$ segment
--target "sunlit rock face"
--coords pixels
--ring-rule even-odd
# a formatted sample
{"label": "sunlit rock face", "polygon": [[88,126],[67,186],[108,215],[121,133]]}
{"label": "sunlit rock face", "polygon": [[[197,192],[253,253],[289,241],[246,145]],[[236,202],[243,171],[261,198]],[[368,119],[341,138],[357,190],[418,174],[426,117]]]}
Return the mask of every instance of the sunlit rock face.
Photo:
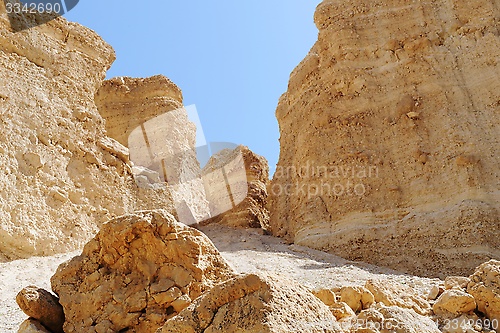
{"label": "sunlit rock face", "polygon": [[114,50],[94,32],[78,24],[58,18],[43,25],[14,33],[9,21],[2,1],[0,5],[0,123],[0,261],[35,255],[45,255],[72,250],[80,246],[93,237],[103,223],[111,218],[139,209],[162,208],[173,211],[171,198],[164,189],[146,190],[138,187],[133,179],[130,166],[128,149],[106,135],[105,124],[94,103],[94,96],[104,80],[105,73],[115,58]]}
{"label": "sunlit rock face", "polygon": [[487,1],[413,2],[393,0],[389,1],[323,1],[317,8],[314,20],[319,30],[318,39],[307,56],[291,74],[288,90],[281,98],[276,113],[280,128],[281,153],[276,173],[269,189],[272,232],[302,245],[333,252],[349,259],[361,260],[417,274],[469,274],[477,265],[491,257],[500,259],[499,200],[500,67],[499,6]]}

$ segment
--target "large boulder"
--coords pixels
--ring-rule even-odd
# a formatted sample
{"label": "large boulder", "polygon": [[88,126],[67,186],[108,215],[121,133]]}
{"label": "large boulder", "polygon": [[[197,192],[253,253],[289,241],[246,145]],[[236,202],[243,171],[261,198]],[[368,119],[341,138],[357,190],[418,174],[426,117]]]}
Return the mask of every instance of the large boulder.
{"label": "large boulder", "polygon": [[86,245],[81,255],[61,265],[51,280],[53,290],[58,295],[66,317],[64,327],[65,333],[108,332],[152,332],[189,305],[192,301],[218,283],[233,277],[233,272],[208,238],[200,232],[176,221],[173,216],[163,210],[138,213],[117,218],[106,223],[96,237]]}
{"label": "large boulder", "polygon": [[0,193],[0,261],[70,251],[82,246],[97,233],[102,224],[112,218],[135,210],[161,208],[173,210],[169,193],[164,189],[140,189],[135,183],[130,170],[127,148],[107,137],[104,121],[95,106],[94,97],[115,57],[113,49],[91,30],[75,23],[71,23],[60,17],[43,25],[17,32],[12,29],[5,10],[5,2],[0,0],[0,117],[1,121],[0,142],[0,182],[2,186]]}
{"label": "large boulder", "polygon": [[470,281],[467,287],[467,292],[474,297],[475,301],[476,301],[478,310],[483,313],[489,318],[493,328],[495,328],[497,332],[500,332],[500,261],[494,260],[487,261],[489,262],[481,264],[470,278]]}
{"label": "large boulder", "polygon": [[324,0],[316,9],[315,21],[319,31],[318,39],[307,56],[291,74],[288,90],[280,99],[276,112],[280,130],[280,156],[269,192],[271,232],[299,244],[334,253],[348,259],[363,261],[409,273],[428,276],[469,275],[477,265],[491,258],[499,259],[500,238],[498,166],[500,162],[500,102],[500,37],[498,33],[499,8],[496,2],[482,0],[437,2],[393,0],[355,1]]}
{"label": "large boulder", "polygon": [[166,323],[157,333],[212,333],[219,332],[264,333],[268,332],[279,333],[297,332],[326,333],[342,332],[335,318],[326,305],[303,287],[290,280],[267,275],[257,275],[252,274],[237,277],[216,286],[198,299],[191,305]]}

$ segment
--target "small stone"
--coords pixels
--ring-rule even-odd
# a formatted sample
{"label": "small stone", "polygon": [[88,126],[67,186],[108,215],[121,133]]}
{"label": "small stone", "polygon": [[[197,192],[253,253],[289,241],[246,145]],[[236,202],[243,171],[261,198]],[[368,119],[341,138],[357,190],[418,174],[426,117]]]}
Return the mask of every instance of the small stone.
{"label": "small stone", "polygon": [[63,325],[65,318],[62,306],[59,303],[59,299],[48,291],[34,286],[30,286],[21,290],[16,297],[16,302],[24,313],[40,322],[44,326],[54,333],[63,333]]}

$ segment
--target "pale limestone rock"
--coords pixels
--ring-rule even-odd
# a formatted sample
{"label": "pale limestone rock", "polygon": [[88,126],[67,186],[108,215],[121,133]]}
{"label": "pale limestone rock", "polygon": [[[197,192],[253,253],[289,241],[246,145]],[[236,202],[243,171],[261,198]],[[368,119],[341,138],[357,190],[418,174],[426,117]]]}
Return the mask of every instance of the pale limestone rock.
{"label": "pale limestone rock", "polygon": [[149,78],[140,78],[118,77],[105,81],[98,91],[95,97],[95,101],[101,115],[106,121],[106,128],[108,135],[127,147],[130,134],[144,123],[167,112],[175,110],[183,107],[183,98],[181,90],[169,79],[161,75],[157,75]]}
{"label": "pale limestone rock", "polygon": [[484,263],[478,267],[472,276],[470,276],[471,281],[467,287],[467,292],[473,296],[477,304],[478,310],[486,315],[495,325],[496,331],[500,333],[500,261],[495,260],[491,260],[485,263]]}
{"label": "pale limestone rock", "polygon": [[147,188],[166,187],[171,195],[175,206],[175,214],[179,221],[188,224],[194,224],[209,217],[209,208],[201,175],[201,169],[196,154],[196,126],[188,119],[188,110],[184,108],[182,94],[179,88],[166,77],[159,75],[145,79],[140,78],[120,77],[105,81],[97,93],[95,100],[100,113],[106,121],[106,128],[109,135],[128,148],[130,152],[130,158],[134,166],[131,170],[145,169],[158,175],[158,178],[143,177],[143,172],[134,173],[137,182],[141,188]]}
{"label": "pale limestone rock", "polygon": [[163,208],[173,211],[171,196],[163,189],[145,191],[137,187],[127,165],[122,161],[126,159],[126,152],[117,147],[110,147],[104,123],[95,106],[94,97],[115,57],[114,50],[93,31],[78,24],[68,22],[61,17],[40,26],[14,33],[5,12],[5,3],[0,1],[0,117],[1,121],[0,142],[0,182],[2,186],[0,193],[0,257],[2,261],[39,255],[46,255],[73,250],[82,246],[98,232],[100,226],[109,219],[139,209]]}
{"label": "pale limestone rock", "polygon": [[46,290],[33,286],[28,286],[21,290],[16,297],[16,302],[25,314],[41,323],[45,327],[49,329],[53,333],[63,333],[63,325],[65,318],[62,306],[59,303],[59,299]]}
{"label": "pale limestone rock", "polygon": [[436,323],[429,318],[421,315],[410,309],[401,308],[396,306],[386,306],[380,304],[362,311],[354,321],[355,323],[351,331],[357,333],[371,332],[382,333],[394,332],[403,333],[441,333]]}
{"label": "pale limestone rock", "polygon": [[17,332],[18,333],[54,333],[49,331],[40,323],[40,322],[32,318],[28,318],[30,319],[25,320],[20,326]]}
{"label": "pale limestone rock", "polygon": [[336,302],[336,296],[334,292],[330,289],[319,289],[321,290],[316,290],[312,291],[313,295],[314,295],[322,301],[325,305],[330,306],[334,305]]}
{"label": "pale limestone rock", "polygon": [[328,307],[303,287],[293,281],[268,275],[251,275],[239,276],[216,286],[199,298],[175,317],[171,318],[157,333],[176,333],[180,332],[191,333],[239,332],[258,333],[271,332],[275,333],[304,332],[316,333],[323,332],[343,332]]}
{"label": "pale limestone rock", "polygon": [[399,283],[380,280],[368,280],[364,287],[373,294],[375,303],[381,303],[387,306],[399,306],[397,307],[412,309],[420,315],[430,315],[431,307],[428,301],[419,295],[413,288]]}
{"label": "pale limestone rock", "polygon": [[444,282],[444,288],[447,289],[457,288],[461,289],[466,288],[469,282],[470,282],[470,278],[469,277],[455,276],[450,276],[446,278]]}
{"label": "pale limestone rock", "polygon": [[437,285],[433,285],[430,289],[428,294],[427,297],[428,300],[436,300],[437,298],[440,294],[440,287]]}
{"label": "pale limestone rock", "polygon": [[64,327],[65,333],[103,331],[153,332],[169,318],[175,315],[215,284],[224,281],[233,276],[233,272],[208,238],[200,232],[176,221],[173,216],[164,211],[157,211],[142,212],[117,218],[106,223],[96,237],[86,245],[81,255],[61,265],[51,280],[53,290],[58,294],[66,316]]}
{"label": "pale limestone rock", "polygon": [[213,218],[206,220],[201,224],[217,223],[235,227],[268,228],[269,222],[269,213],[266,206],[267,200],[267,187],[269,180],[269,168],[265,158],[254,153],[247,146],[239,146],[233,150],[225,149],[212,156],[202,171],[205,189]]}
{"label": "pale limestone rock", "polygon": [[341,321],[341,320],[352,317],[356,315],[355,313],[349,305],[343,302],[337,302],[329,306],[330,310],[337,320]]}
{"label": "pale limestone rock", "polygon": [[436,315],[443,317],[456,317],[462,314],[470,313],[476,309],[476,303],[473,296],[461,290],[455,289],[451,289],[445,291],[436,301],[436,302],[433,306],[433,310]]}
{"label": "pale limestone rock", "polygon": [[349,286],[341,288],[340,293],[340,301],[345,303],[349,305],[349,306],[354,312],[358,312],[362,310],[370,307],[375,301],[374,296],[369,290],[364,287],[358,286]]}
{"label": "pale limestone rock", "polygon": [[333,253],[349,259],[363,261],[409,273],[431,276],[468,275],[479,264],[490,258],[500,259],[499,191],[498,170],[500,163],[500,116],[500,69],[499,8],[496,2],[482,0],[438,2],[391,0],[359,1],[341,1],[325,0],[316,8],[315,21],[319,31],[318,40],[307,56],[291,74],[287,92],[281,97],[276,112],[280,128],[280,158],[269,191],[270,222],[272,233],[293,242]]}

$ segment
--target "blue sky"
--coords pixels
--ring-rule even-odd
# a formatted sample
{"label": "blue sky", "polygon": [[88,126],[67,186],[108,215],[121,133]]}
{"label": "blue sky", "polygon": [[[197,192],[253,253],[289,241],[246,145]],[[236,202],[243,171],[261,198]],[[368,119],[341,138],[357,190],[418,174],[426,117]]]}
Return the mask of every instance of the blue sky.
{"label": "blue sky", "polygon": [[279,96],[286,91],[290,72],[305,56],[316,40],[317,30],[313,21],[314,9],[321,0],[186,1],[176,1],[80,0],[79,4],[65,16],[69,20],[78,22],[94,30],[113,46],[117,54],[117,59],[108,73],[109,78],[116,76],[146,77],[162,73],[176,83],[183,91],[185,105],[196,104],[207,142],[228,142],[247,145],[255,152],[266,157],[273,171],[279,155],[279,133],[275,112]]}

